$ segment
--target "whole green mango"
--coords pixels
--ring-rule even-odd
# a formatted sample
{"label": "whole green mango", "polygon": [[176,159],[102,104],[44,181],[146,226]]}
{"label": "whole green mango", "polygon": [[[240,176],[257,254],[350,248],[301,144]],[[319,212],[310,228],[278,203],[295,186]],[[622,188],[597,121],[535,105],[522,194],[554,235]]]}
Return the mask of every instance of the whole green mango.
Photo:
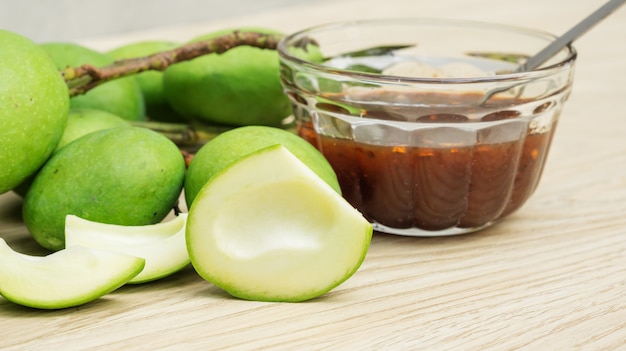
{"label": "whole green mango", "polygon": [[66,126],[64,130],[63,134],[55,151],[75,140],[87,134],[97,131],[110,128],[119,127],[128,127],[132,124],[127,120],[108,112],[94,109],[84,108],[79,108],[77,109],[70,109]]}
{"label": "whole green mango", "polygon": [[[131,127],[130,122],[120,117],[107,112],[93,109],[70,109],[65,127],[62,135],[53,154],[70,142],[84,135],[100,130],[116,127]],[[24,197],[37,173],[34,173],[18,186],[12,190],[22,197]]]}
{"label": "whole green mango", "polygon": [[[72,97],[70,101],[71,108],[91,108],[106,111],[128,120],[145,120],[145,107],[142,93],[134,77],[124,77],[107,82],[89,91],[83,95]],[[112,64],[114,60],[105,54],[74,43],[44,43],[39,45],[48,53],[59,70],[69,67],[76,67],[86,64],[100,67]]]}
{"label": "whole green mango", "polygon": [[69,106],[69,98],[67,86],[52,61],[39,46],[27,38],[6,30],[0,30],[0,193],[4,193],[18,185],[40,168],[56,147],[64,130]]}
{"label": "whole green mango", "polygon": [[93,221],[122,225],[144,225],[158,223],[166,216],[176,203],[181,193],[185,171],[184,159],[176,145],[164,136],[148,129],[136,127],[120,127],[93,132],[73,141],[57,151],[37,174],[25,197],[23,207],[23,220],[36,241],[44,247],[55,250],[64,248],[64,228],[66,215],[71,214]]}
{"label": "whole green mango", "polygon": [[[109,128],[118,127],[131,126],[130,122],[117,116],[104,111],[89,109],[71,109],[68,115],[67,122],[61,138],[58,143],[56,148],[53,152],[53,154],[70,142],[92,132]],[[21,197],[25,196],[36,174],[35,172],[12,190]]]}
{"label": "whole green mango", "polygon": [[[237,46],[221,54],[210,54],[170,66],[164,71],[163,81],[165,95],[171,106],[178,112],[189,119],[211,123],[236,126],[249,125],[257,125],[280,126],[282,120],[291,113],[289,100],[283,92],[279,77],[279,59],[276,51],[247,46]],[[233,32],[233,28],[212,33],[195,38],[192,42],[210,39]],[[278,32],[264,28],[240,28],[239,31],[252,31],[270,34]]]}

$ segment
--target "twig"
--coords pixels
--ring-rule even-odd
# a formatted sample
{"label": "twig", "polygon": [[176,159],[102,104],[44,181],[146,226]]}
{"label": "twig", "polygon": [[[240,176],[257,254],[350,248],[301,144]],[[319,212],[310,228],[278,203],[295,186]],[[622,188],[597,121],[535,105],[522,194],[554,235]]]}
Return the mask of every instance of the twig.
{"label": "twig", "polygon": [[266,34],[254,32],[235,32],[208,40],[189,43],[174,49],[143,57],[119,60],[108,66],[98,67],[86,64],[78,67],[68,67],[60,71],[68,86],[70,96],[75,96],[83,94],[99,85],[111,80],[150,70],[162,71],[173,64],[189,60],[204,55],[214,53],[221,54],[232,48],[246,45],[266,49],[275,49],[282,36],[277,34]]}

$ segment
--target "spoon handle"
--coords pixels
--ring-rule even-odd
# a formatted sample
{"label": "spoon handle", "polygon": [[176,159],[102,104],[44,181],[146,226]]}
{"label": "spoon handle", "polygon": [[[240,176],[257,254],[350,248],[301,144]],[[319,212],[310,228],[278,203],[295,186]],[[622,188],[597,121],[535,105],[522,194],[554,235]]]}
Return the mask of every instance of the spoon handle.
{"label": "spoon handle", "polygon": [[533,70],[553,56],[564,47],[572,43],[575,39],[579,37],[626,2],[626,0],[611,0],[605,4],[569,30],[535,55],[528,59],[524,64],[520,65],[516,71],[519,72]]}

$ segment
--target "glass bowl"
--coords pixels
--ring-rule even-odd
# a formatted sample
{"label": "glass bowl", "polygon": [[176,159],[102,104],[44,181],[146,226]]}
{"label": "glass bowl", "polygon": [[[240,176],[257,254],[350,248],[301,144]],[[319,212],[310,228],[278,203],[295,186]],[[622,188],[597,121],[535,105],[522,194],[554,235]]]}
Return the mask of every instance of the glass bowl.
{"label": "glass bowl", "polygon": [[299,135],[309,141],[323,153],[337,173],[344,197],[372,223],[376,231],[402,235],[433,236],[469,233],[489,226],[520,208],[528,199],[537,187],[563,105],[571,90],[576,52],[570,45],[539,68],[528,72],[515,72],[516,67],[556,38],[552,34],[528,29],[480,22],[417,18],[352,21],[318,26],[286,36],[278,45],[282,84],[291,101]]}

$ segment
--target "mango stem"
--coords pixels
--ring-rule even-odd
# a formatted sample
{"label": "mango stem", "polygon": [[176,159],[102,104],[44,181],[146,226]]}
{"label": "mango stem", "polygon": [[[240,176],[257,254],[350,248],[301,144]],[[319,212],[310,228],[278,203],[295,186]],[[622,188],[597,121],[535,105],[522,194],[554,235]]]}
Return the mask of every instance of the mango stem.
{"label": "mango stem", "polygon": [[171,50],[161,52],[143,57],[117,60],[111,65],[99,67],[87,64],[77,67],[68,67],[60,71],[68,87],[70,97],[80,95],[108,81],[151,70],[162,71],[174,64],[190,60],[200,56],[214,53],[220,54],[238,46],[251,46],[266,49],[275,50],[282,36],[278,34],[267,34],[255,32],[247,32],[235,31],[229,34],[207,40],[189,43]]}

